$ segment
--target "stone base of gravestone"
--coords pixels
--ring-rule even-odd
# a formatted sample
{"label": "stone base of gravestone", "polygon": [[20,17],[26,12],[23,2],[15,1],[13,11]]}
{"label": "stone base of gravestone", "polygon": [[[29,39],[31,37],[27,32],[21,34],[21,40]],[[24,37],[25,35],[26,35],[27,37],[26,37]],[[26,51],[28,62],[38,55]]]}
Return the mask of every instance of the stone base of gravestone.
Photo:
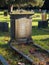
{"label": "stone base of gravestone", "polygon": [[0,22],[0,31],[4,32],[8,32],[8,23],[6,22]]}
{"label": "stone base of gravestone", "polygon": [[38,28],[44,28],[48,27],[48,21],[39,21],[38,24]]}

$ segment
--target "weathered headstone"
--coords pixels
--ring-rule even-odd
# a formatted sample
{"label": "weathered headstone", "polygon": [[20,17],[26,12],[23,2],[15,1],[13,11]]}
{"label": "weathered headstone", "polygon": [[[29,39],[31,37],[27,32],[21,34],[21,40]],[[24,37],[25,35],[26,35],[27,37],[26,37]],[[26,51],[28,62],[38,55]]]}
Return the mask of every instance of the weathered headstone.
{"label": "weathered headstone", "polygon": [[20,42],[26,42],[28,38],[30,39],[31,38],[32,26],[32,20],[30,16],[34,14],[33,13],[29,11],[23,10],[18,10],[14,12],[11,14],[11,38],[12,38]]}

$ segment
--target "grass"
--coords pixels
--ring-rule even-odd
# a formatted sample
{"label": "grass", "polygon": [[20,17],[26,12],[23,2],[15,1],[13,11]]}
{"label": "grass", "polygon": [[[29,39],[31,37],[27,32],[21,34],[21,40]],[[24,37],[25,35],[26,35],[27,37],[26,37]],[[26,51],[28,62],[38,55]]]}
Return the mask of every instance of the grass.
{"label": "grass", "polygon": [[[40,59],[35,56],[34,55],[30,53],[30,50],[32,50],[34,54],[35,50],[34,52],[35,48],[34,46],[31,45],[33,44],[29,45],[23,45],[25,44],[18,45],[13,43],[12,45],[20,51],[26,55],[30,57],[29,58],[33,59],[35,64],[36,63],[38,62],[39,64],[40,60]],[[36,61],[37,58],[39,61]]]}
{"label": "grass", "polygon": [[[49,57],[43,51],[41,55],[41,49],[37,48],[36,47],[32,46],[32,44],[29,45],[21,44],[21,45],[15,44],[15,42],[12,43],[12,46],[15,47],[15,49],[17,49],[29,57],[29,58],[33,59],[34,63],[38,63],[39,64],[42,61],[42,57],[46,63],[48,61],[46,60],[48,58],[49,59]],[[45,59],[45,56],[46,56],[46,59]],[[45,55],[45,56],[42,55]],[[36,51],[37,50],[37,51]],[[38,51],[38,52],[37,51]],[[39,51],[40,51],[40,52]],[[40,53],[40,54],[39,53]]]}
{"label": "grass", "polygon": [[[36,12],[35,15],[33,15],[32,21],[33,19],[32,26],[33,26],[32,31],[32,37],[35,43],[39,44],[40,45],[44,48],[49,50],[49,32],[45,31],[42,30],[37,28],[38,24],[38,20],[41,20],[41,16],[39,12],[38,15]],[[8,44],[8,42],[10,39],[10,37],[9,32],[4,32],[6,33],[0,32],[0,54],[3,55],[3,56],[7,61],[10,65],[16,65],[20,59],[19,58],[17,55],[15,58],[15,54],[11,49]],[[4,16],[2,11],[2,16],[0,11],[0,21],[3,22],[5,21],[9,23],[10,19],[10,18],[9,14],[8,16]],[[45,28],[48,29],[49,31],[49,28]],[[48,18],[48,17],[47,16],[47,18]],[[10,25],[9,24],[9,26],[10,26]],[[12,52],[13,52],[13,53],[12,54]]]}
{"label": "grass", "polygon": [[[33,16],[32,21],[33,19],[32,26],[33,26],[32,31],[32,37],[35,43],[39,45],[48,50],[49,50],[49,31],[45,31],[40,29],[38,29],[37,25],[38,27],[38,21],[41,20],[41,16],[38,12],[38,15],[37,13]],[[49,30],[49,24],[47,29],[46,27],[46,30]],[[48,18],[48,13],[47,15],[47,20]]]}
{"label": "grass", "polygon": [[10,37],[8,33],[6,32],[2,34],[2,32],[0,32],[0,54],[5,58],[9,65],[18,65],[18,62],[24,59],[20,59],[20,57],[9,47],[8,42],[10,39]]}
{"label": "grass", "polygon": [[32,29],[32,37],[35,42],[35,43],[40,45],[44,48],[48,50],[49,50],[49,32],[47,31],[42,30],[37,28],[38,27],[36,27]]}

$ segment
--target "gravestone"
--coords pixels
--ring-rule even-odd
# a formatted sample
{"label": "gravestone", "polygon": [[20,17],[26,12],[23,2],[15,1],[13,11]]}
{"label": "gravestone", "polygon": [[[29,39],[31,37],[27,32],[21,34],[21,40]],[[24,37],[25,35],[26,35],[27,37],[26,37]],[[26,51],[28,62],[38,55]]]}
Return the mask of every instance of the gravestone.
{"label": "gravestone", "polygon": [[6,22],[0,22],[0,31],[4,32],[8,32],[8,23]]}
{"label": "gravestone", "polygon": [[22,42],[26,43],[27,40],[31,38],[32,26],[32,18],[30,17],[34,14],[32,12],[24,10],[18,10],[10,14],[11,22],[11,38],[16,40],[17,41],[22,43]]}
{"label": "gravestone", "polygon": [[48,21],[39,21],[38,24],[38,28],[44,28],[48,27]]}

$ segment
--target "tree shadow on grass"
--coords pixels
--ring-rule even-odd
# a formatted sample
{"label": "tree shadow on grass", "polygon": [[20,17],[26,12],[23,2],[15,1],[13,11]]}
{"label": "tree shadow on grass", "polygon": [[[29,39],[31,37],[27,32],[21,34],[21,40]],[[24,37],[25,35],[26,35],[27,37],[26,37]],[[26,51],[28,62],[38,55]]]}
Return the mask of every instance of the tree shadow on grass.
{"label": "tree shadow on grass", "polygon": [[32,36],[41,35],[49,35],[49,31],[45,31],[41,29],[38,28],[38,26],[32,26]]}
{"label": "tree shadow on grass", "polygon": [[8,32],[0,32],[0,36],[9,36],[11,34]]}
{"label": "tree shadow on grass", "polygon": [[49,38],[45,38],[47,39],[42,39],[39,41],[49,41]]}
{"label": "tree shadow on grass", "polygon": [[[0,48],[5,48],[5,49],[10,47],[7,45],[9,44],[0,44]],[[3,41],[3,43],[4,43],[4,42]]]}
{"label": "tree shadow on grass", "polygon": [[5,53],[3,52],[6,51],[9,53],[13,51],[12,50],[7,42],[6,45],[4,42],[4,44],[0,44],[0,48],[1,50],[3,49],[5,50],[1,52]]}
{"label": "tree shadow on grass", "polygon": [[45,46],[46,43],[46,46],[49,46],[49,38],[44,38],[46,39],[34,40],[37,42],[41,45],[41,44]]}
{"label": "tree shadow on grass", "polygon": [[42,42],[46,41],[47,42],[48,41],[49,43],[49,38],[44,38],[46,39],[35,40],[36,41],[44,41]]}
{"label": "tree shadow on grass", "polygon": [[49,47],[49,38],[45,38],[47,39],[42,39],[39,41],[45,42]]}

